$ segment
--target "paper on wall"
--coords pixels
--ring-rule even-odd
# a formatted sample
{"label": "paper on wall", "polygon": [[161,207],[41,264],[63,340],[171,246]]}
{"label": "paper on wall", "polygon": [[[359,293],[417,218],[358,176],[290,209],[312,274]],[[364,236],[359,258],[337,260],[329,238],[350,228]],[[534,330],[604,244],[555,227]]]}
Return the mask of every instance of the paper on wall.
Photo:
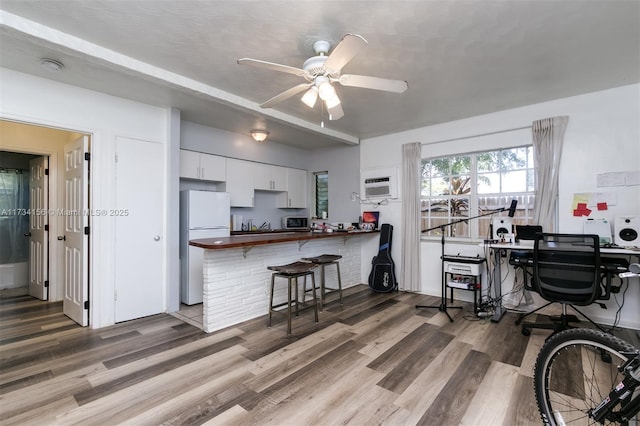
{"label": "paper on wall", "polygon": [[584,216],[590,216],[593,209],[600,211],[608,210],[609,206],[617,205],[617,192],[595,192],[593,193],[574,193],[572,207],[572,214],[577,217]]}
{"label": "paper on wall", "polygon": [[626,186],[631,186],[640,185],[640,171],[629,171],[625,172],[610,172],[596,175],[597,187]]}

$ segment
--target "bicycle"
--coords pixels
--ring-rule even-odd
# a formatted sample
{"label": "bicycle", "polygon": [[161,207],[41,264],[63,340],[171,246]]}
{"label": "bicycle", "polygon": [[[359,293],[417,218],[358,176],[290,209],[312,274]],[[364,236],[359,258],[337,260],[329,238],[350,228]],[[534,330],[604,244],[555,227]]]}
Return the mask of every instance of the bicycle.
{"label": "bicycle", "polygon": [[[536,360],[534,372],[535,397],[543,423],[550,426],[603,424],[640,425],[640,349],[634,347],[620,338],[599,330],[575,328],[560,332],[549,337],[541,349]],[[632,264],[625,276],[640,276],[640,264]]]}

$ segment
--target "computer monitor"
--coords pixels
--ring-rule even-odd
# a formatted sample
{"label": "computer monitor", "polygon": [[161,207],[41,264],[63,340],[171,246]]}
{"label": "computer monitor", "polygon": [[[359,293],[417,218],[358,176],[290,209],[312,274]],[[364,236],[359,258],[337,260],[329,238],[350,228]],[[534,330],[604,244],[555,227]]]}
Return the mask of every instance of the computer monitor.
{"label": "computer monitor", "polygon": [[375,230],[378,229],[379,220],[379,216],[380,212],[376,211],[364,211],[362,215],[363,227],[365,229]]}
{"label": "computer monitor", "polygon": [[542,233],[543,231],[542,226],[536,225],[515,225],[516,235],[516,242],[522,240],[535,240],[536,233]]}

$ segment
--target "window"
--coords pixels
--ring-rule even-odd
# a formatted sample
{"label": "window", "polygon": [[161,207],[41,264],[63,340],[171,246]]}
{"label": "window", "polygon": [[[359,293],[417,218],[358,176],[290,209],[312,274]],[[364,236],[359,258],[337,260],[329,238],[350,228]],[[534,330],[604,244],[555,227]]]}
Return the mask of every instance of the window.
{"label": "window", "polygon": [[324,172],[314,172],[315,200],[315,217],[319,218],[323,218],[323,213],[324,211],[327,218],[329,212],[328,197],[328,172],[324,171]]}
{"label": "window", "polygon": [[[490,237],[491,218],[500,214],[490,215],[491,211],[504,207],[508,208],[513,198],[519,202],[512,224],[529,224],[535,199],[534,186],[534,170],[533,149],[531,145],[519,147],[422,160],[421,206],[422,214],[421,230],[436,228],[422,235],[441,236],[443,227],[445,236],[472,239],[482,239]],[[452,222],[485,214],[486,216],[449,226],[443,226]]]}

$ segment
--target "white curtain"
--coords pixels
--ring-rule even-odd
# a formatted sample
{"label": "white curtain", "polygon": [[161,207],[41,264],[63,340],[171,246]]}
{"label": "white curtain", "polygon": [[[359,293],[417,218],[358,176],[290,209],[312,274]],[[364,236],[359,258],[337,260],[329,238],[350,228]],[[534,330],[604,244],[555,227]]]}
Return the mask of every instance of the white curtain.
{"label": "white curtain", "polygon": [[534,223],[542,226],[544,232],[556,232],[556,218],[558,194],[559,167],[560,163],[565,130],[568,122],[569,116],[562,116],[533,121],[532,128],[533,144],[536,168],[535,185],[536,195],[533,216]]}
{"label": "white curtain", "polygon": [[0,219],[0,264],[22,262],[28,260],[28,239],[24,237],[25,233],[29,232],[29,217],[26,213],[29,206],[28,191],[29,176],[28,172],[16,171],[15,169],[3,170],[0,173],[0,209],[2,212]]}
{"label": "white curtain", "polygon": [[421,143],[407,143],[402,146],[403,167],[402,180],[402,222],[403,226],[402,239],[401,277],[399,286],[401,290],[418,292],[421,288],[420,275],[420,236],[421,232],[420,225],[421,218],[420,205],[421,159]]}

